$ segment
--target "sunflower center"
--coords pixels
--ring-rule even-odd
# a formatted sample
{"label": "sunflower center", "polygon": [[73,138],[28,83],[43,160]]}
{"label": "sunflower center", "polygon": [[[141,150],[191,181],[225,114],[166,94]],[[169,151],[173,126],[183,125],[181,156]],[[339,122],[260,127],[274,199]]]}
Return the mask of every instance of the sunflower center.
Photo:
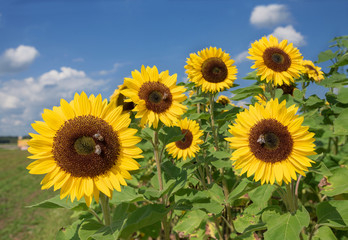
{"label": "sunflower center", "polygon": [[223,82],[226,78],[228,74],[228,70],[225,63],[221,59],[216,57],[212,57],[205,60],[202,65],[202,72],[203,78],[207,81],[212,83],[216,83]]}
{"label": "sunflower center", "polygon": [[93,153],[95,149],[96,144],[92,137],[88,137],[82,136],[75,141],[74,146],[74,147],[76,151],[79,155],[87,155]]}
{"label": "sunflower center", "polygon": [[294,90],[295,88],[295,86],[291,84],[292,85],[282,84],[281,86],[277,86],[277,88],[281,88],[283,90],[283,94],[288,94],[293,95]]}
{"label": "sunflower center", "polygon": [[172,103],[172,95],[169,88],[165,85],[163,83],[157,82],[145,82],[141,87],[139,91],[138,95],[140,99],[145,100],[146,106],[147,109],[152,111],[156,113],[160,113],[164,112],[169,109]]}
{"label": "sunflower center", "polygon": [[185,149],[190,147],[192,143],[193,139],[193,136],[190,130],[186,129],[182,129],[181,131],[184,136],[182,140],[178,141],[175,142],[176,146],[181,149]]}
{"label": "sunflower center", "polygon": [[220,100],[219,98],[217,102],[225,106],[230,103],[229,99],[227,98],[220,98]]}
{"label": "sunflower center", "polygon": [[291,59],[289,55],[281,49],[276,47],[269,47],[264,51],[263,55],[263,59],[266,66],[274,71],[278,72],[287,71],[287,70],[291,65]]}
{"label": "sunflower center", "polygon": [[282,161],[287,159],[291,153],[293,148],[293,141],[291,135],[286,127],[278,121],[274,119],[263,119],[254,125],[251,129],[249,135],[249,146],[251,150],[255,157],[265,162],[269,162],[273,163]]}
{"label": "sunflower center", "polygon": [[109,171],[116,163],[119,157],[121,148],[119,139],[117,133],[113,130],[112,126],[102,119],[89,115],[85,115],[76,117],[65,122],[59,130],[57,131],[53,141],[52,153],[56,161],[58,166],[75,177],[90,177],[92,178],[103,174]]}
{"label": "sunflower center", "polygon": [[258,139],[257,142],[265,147],[265,148],[270,149],[276,149],[278,147],[279,143],[279,139],[276,134],[275,134],[271,132],[267,133],[265,135],[261,134]]}
{"label": "sunflower center", "polygon": [[307,64],[308,65],[303,65],[311,71],[314,71],[316,75],[318,75],[318,71],[312,66]]}
{"label": "sunflower center", "polygon": [[134,109],[135,105],[133,102],[125,102],[126,97],[122,94],[120,93],[116,103],[116,106],[123,106],[123,111],[129,111],[133,109]]}
{"label": "sunflower center", "polygon": [[154,91],[149,94],[149,98],[148,100],[153,103],[158,103],[162,101],[163,97],[161,93],[157,91]]}

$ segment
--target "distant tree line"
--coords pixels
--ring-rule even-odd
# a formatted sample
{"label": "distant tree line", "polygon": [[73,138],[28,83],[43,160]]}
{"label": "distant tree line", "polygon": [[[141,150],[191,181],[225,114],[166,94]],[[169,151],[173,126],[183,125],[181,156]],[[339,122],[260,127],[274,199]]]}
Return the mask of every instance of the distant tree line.
{"label": "distant tree line", "polygon": [[[0,136],[0,144],[6,144],[17,143],[18,139],[18,137],[16,136]],[[28,139],[32,138],[28,135],[24,136],[23,135],[22,139]]]}

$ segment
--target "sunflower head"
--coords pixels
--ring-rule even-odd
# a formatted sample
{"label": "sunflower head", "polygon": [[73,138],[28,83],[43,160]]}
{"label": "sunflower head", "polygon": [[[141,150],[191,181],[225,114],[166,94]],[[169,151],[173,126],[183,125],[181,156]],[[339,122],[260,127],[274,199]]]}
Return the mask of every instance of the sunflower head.
{"label": "sunflower head", "polygon": [[222,91],[231,87],[233,83],[236,78],[237,68],[233,64],[234,60],[230,59],[229,54],[225,53],[221,48],[217,49],[216,47],[211,47],[198,52],[198,54],[190,54],[190,58],[187,59],[187,65],[185,66],[186,72],[190,81],[194,82],[198,87],[202,87],[202,92],[208,92],[208,91],[213,93]]}
{"label": "sunflower head", "polygon": [[126,185],[125,179],[132,179],[128,171],[138,169],[140,165],[133,158],[141,158],[141,149],[135,146],[141,139],[133,135],[138,131],[128,127],[131,121],[128,113],[122,113],[122,107],[115,108],[114,104],[108,104],[106,99],[102,100],[99,94],[96,98],[93,94],[89,98],[83,91],[81,95],[75,94],[74,100],[69,103],[62,98],[60,107],[55,107],[51,110],[45,109],[42,115],[44,121],[38,121],[31,125],[39,134],[30,134],[32,138],[29,142],[29,151],[32,155],[28,158],[37,160],[31,163],[27,168],[31,174],[47,174],[41,182],[43,190],[53,186],[54,190],[61,189],[60,198],[70,196],[71,201],[84,197],[87,205],[90,206],[93,196],[98,202],[100,190],[110,198],[114,189],[121,191],[120,185]]}
{"label": "sunflower head", "polygon": [[279,86],[276,87],[280,89],[284,90],[283,91],[283,94],[289,94],[293,96],[293,93],[296,88],[295,84],[291,83],[293,84],[287,85],[289,84],[283,84]]}
{"label": "sunflower head", "polygon": [[324,73],[322,72],[320,67],[316,66],[315,66],[313,62],[309,60],[304,60],[303,59],[302,64],[304,68],[302,72],[302,73],[307,74],[308,78],[315,81],[320,81],[324,79]]}
{"label": "sunflower head", "polygon": [[246,172],[248,177],[254,174],[254,180],[257,181],[261,180],[261,184],[268,183],[274,184],[275,181],[281,185],[283,181],[288,184],[293,179],[297,179],[297,173],[304,175],[304,171],[307,171],[313,161],[306,156],[315,154],[313,133],[308,132],[308,127],[301,126],[303,118],[296,115],[297,107],[294,105],[288,108],[286,106],[286,102],[278,103],[278,99],[272,100],[263,105],[257,103],[253,106],[241,113],[237,115],[236,123],[231,126],[229,131],[233,136],[225,139],[230,142],[231,149],[236,149],[232,154],[232,159],[234,163],[235,169],[241,169],[241,174]]}
{"label": "sunflower head", "polygon": [[200,130],[199,125],[196,121],[185,118],[185,119],[181,120],[176,123],[177,126],[179,126],[184,136],[181,140],[167,144],[166,148],[169,154],[178,159],[183,158],[185,161],[187,157],[192,158],[193,158],[200,148],[198,145],[203,143],[203,142],[200,138],[203,134],[203,130]]}
{"label": "sunflower head", "polygon": [[257,68],[257,75],[261,76],[261,80],[265,80],[268,82],[272,81],[274,85],[291,84],[289,83],[294,82],[294,78],[298,78],[303,68],[302,64],[301,66],[302,57],[298,49],[293,47],[291,43],[287,45],[287,40],[284,40],[279,43],[277,38],[271,35],[270,34],[269,40],[265,37],[258,41],[255,41],[249,51],[250,56],[247,57],[255,61],[255,64],[250,68]]}
{"label": "sunflower head", "polygon": [[127,97],[136,104],[135,108],[132,110],[137,112],[135,118],[141,118],[141,125],[143,126],[147,124],[157,129],[159,120],[167,126],[172,126],[175,121],[177,121],[186,110],[186,106],[181,104],[186,98],[185,91],[187,90],[182,86],[176,86],[176,74],[170,76],[167,70],[166,71],[159,73],[156,67],[151,68],[142,66],[141,72],[136,70],[132,72],[132,78],[125,78],[124,85],[128,88],[120,91],[122,94]]}
{"label": "sunflower head", "polygon": [[225,106],[231,103],[230,99],[226,96],[222,95],[220,95],[217,100],[217,102]]}
{"label": "sunflower head", "polygon": [[128,98],[127,100],[126,98],[122,93],[121,95],[121,90],[125,89],[127,88],[123,85],[119,85],[117,89],[115,89],[113,94],[110,97],[110,102],[112,102],[116,107],[121,106],[123,107],[123,111],[129,111],[133,109],[134,109],[135,105],[131,100],[130,102]]}

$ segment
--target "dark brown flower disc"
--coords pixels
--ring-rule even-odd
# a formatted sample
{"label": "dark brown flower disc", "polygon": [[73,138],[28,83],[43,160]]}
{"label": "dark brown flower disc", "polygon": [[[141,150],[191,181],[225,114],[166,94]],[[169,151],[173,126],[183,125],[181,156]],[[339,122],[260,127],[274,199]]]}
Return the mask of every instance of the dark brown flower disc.
{"label": "dark brown flower disc", "polygon": [[146,108],[156,113],[160,113],[164,112],[169,109],[172,104],[172,95],[169,88],[165,85],[163,83],[157,82],[145,82],[141,87],[139,91],[138,95],[140,99],[145,100],[146,106]]}
{"label": "dark brown flower disc", "polygon": [[228,74],[228,70],[225,64],[221,59],[216,57],[212,57],[205,60],[202,65],[201,69],[203,78],[207,81],[212,83],[216,83],[223,82],[226,78]]}
{"label": "dark brown flower disc", "polygon": [[276,87],[279,88],[283,90],[283,94],[289,94],[293,96],[294,88],[295,90],[295,85],[290,84],[292,85],[282,84],[284,85],[278,86]]}
{"label": "dark brown flower disc", "polygon": [[178,141],[175,142],[176,146],[181,149],[185,149],[190,147],[192,143],[193,139],[193,136],[190,130],[184,129],[181,130],[181,131],[184,136],[182,140]]}
{"label": "dark brown flower disc", "polygon": [[303,66],[307,68],[310,70],[314,71],[316,75],[319,75],[318,71],[312,66],[307,64]]}
{"label": "dark brown flower disc", "polygon": [[134,109],[135,105],[134,102],[125,102],[126,97],[122,94],[120,93],[117,100],[116,105],[117,106],[123,106],[123,111],[130,111],[130,110]]}
{"label": "dark brown flower disc", "polygon": [[280,72],[285,71],[291,66],[291,59],[288,54],[281,49],[276,47],[269,47],[264,51],[263,55],[263,59],[266,66],[276,72]]}
{"label": "dark brown flower disc", "polygon": [[89,115],[85,116],[80,116],[66,121],[56,133],[53,143],[52,152],[56,161],[58,166],[68,173],[75,177],[95,177],[103,174],[110,170],[116,163],[120,153],[120,147],[118,135],[108,123],[102,119]]}
{"label": "dark brown flower disc", "polygon": [[293,147],[293,140],[286,126],[283,125],[278,121],[274,119],[263,119],[253,126],[250,131],[249,138],[249,146],[251,150],[255,157],[265,162],[269,162],[273,163],[285,160],[291,154]]}

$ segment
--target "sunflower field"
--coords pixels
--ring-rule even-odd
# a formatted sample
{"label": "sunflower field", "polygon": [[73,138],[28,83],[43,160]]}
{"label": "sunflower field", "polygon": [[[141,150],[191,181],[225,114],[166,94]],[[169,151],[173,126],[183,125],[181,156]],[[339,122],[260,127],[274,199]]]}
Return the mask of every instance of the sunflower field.
{"label": "sunflower field", "polygon": [[[251,81],[249,86],[238,89],[237,68],[229,54],[219,48],[210,47],[188,55],[185,68],[188,79],[186,83],[177,81],[177,75],[151,67],[142,66],[139,70],[134,70],[114,92],[110,99],[78,92],[71,101],[62,99],[59,106],[44,110],[41,121],[37,121],[31,125],[37,133],[31,133],[29,148],[31,162],[27,168],[30,174],[44,174],[40,188],[59,190],[59,194],[55,197],[36,204],[31,208],[62,208],[71,209],[75,222],[69,226],[57,226],[57,239],[252,239],[324,240],[348,239],[348,147],[347,143],[348,127],[348,36],[334,37],[328,50],[320,53],[316,62],[308,61],[292,43],[269,36],[256,41],[250,45],[248,58],[252,61],[251,71],[244,79]],[[323,98],[305,92],[315,84],[327,89]],[[317,64],[324,64],[329,71],[324,72]],[[248,104],[235,104],[244,99]]]}

